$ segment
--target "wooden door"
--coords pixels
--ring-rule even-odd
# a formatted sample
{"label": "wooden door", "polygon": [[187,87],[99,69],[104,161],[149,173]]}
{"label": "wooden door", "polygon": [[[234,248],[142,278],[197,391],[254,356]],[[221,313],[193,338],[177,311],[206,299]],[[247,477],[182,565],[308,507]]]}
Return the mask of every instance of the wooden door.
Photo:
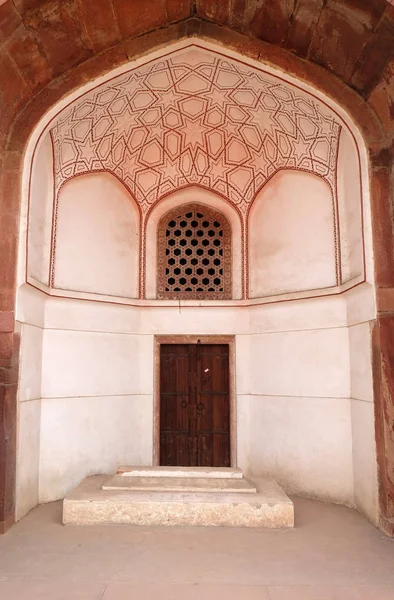
{"label": "wooden door", "polygon": [[217,467],[230,466],[230,413],[229,390],[229,345],[179,344],[162,344],[160,354],[160,464],[170,466],[204,466]]}

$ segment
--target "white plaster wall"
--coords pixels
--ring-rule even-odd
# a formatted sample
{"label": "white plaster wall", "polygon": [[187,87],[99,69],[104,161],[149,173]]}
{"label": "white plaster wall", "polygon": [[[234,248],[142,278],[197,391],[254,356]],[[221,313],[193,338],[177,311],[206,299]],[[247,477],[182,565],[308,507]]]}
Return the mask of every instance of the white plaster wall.
{"label": "white plaster wall", "polygon": [[365,322],[351,326],[348,330],[349,338],[350,360],[351,397],[355,399],[371,403],[373,402],[372,358],[371,345],[371,337],[370,322]]}
{"label": "white plaster wall", "polygon": [[43,356],[40,458],[40,502],[61,498],[86,475],[101,472],[112,472],[121,463],[148,464],[152,463],[153,377],[154,368],[153,343],[155,334],[236,334],[236,381],[238,425],[238,459],[241,467],[256,474],[270,472],[278,477],[289,491],[351,504],[353,487],[348,336],[346,326],[346,303],[338,297],[252,307],[155,305],[138,308],[82,301],[53,298],[47,300]]}
{"label": "white plaster wall", "polygon": [[206,306],[196,307],[176,306],[170,307],[147,307],[142,310],[141,321],[142,331],[154,334],[174,334],[181,335],[194,334],[198,335],[209,334],[223,335],[234,334],[247,330],[249,320],[248,309],[243,307],[225,306],[221,307],[217,306],[210,307]]}
{"label": "white plaster wall", "polygon": [[374,320],[376,317],[376,304],[375,291],[372,285],[368,283],[364,283],[350,290],[343,295],[346,301],[347,321],[348,326],[356,325],[362,323]]}
{"label": "white plaster wall", "polygon": [[44,337],[42,387],[41,398],[53,398],[118,395],[152,394],[153,384],[151,375],[153,366],[153,336],[83,331],[51,330],[46,328]]}
{"label": "white plaster wall", "polygon": [[113,176],[107,173],[94,173],[86,175],[82,175],[66,183],[59,192],[55,255],[55,284],[57,288],[133,298],[138,296],[139,217],[136,205],[124,186]]}
{"label": "white plaster wall", "polygon": [[114,471],[119,464],[152,464],[154,334],[234,334],[236,338],[237,441],[238,463],[245,471],[257,475],[270,473],[290,492],[350,505],[354,504],[375,523],[377,511],[376,474],[368,321],[374,317],[373,288],[365,284],[343,295],[251,306],[240,306],[217,302],[196,306],[192,303],[146,302],[144,306],[125,306],[107,303],[46,296],[43,312],[43,294],[24,286],[19,291],[18,317],[22,321],[20,438],[18,449],[18,519],[37,503],[60,499],[88,474]]}
{"label": "white plaster wall", "polygon": [[38,399],[41,397],[41,378],[42,358],[43,328],[27,323],[21,325],[20,375],[19,380],[19,398],[21,402]]}
{"label": "white plaster wall", "polygon": [[375,432],[374,421],[374,406],[372,402],[366,402],[355,399],[352,399],[352,436],[353,458],[354,490],[355,504],[359,511],[365,515],[373,524],[378,525],[378,488]]}
{"label": "white plaster wall", "polygon": [[248,329],[248,311],[235,308],[204,307],[196,311],[195,307],[168,306],[147,308],[126,307],[92,302],[52,298],[47,300],[43,356],[40,468],[40,502],[61,498],[82,479],[89,474],[115,471],[119,464],[151,464],[153,453],[153,378],[154,366],[153,345],[155,333],[220,333]]}
{"label": "white plaster wall", "polygon": [[[265,318],[266,306],[254,310],[253,323],[264,323],[274,331],[237,336],[238,465],[252,475],[274,475],[288,492],[350,505],[354,505],[353,484],[352,433],[350,389],[350,375],[348,333],[347,328],[342,326],[345,306],[336,306],[337,310],[327,314],[321,310],[319,323],[316,314],[317,305],[323,309],[326,299],[270,306],[270,319]],[[317,329],[301,330],[310,311],[314,316],[314,325]],[[249,368],[247,373],[241,363],[245,355]],[[290,330],[277,331],[285,326]],[[289,321],[295,325],[292,331]]]}
{"label": "white plaster wall", "polygon": [[114,473],[120,464],[145,465],[152,464],[153,406],[151,395],[127,394],[123,395],[52,398],[42,400],[39,502],[47,502],[62,498],[86,476],[99,473]]}
{"label": "white plaster wall", "polygon": [[45,307],[46,295],[28,284],[23,284],[18,288],[16,297],[15,318],[17,322],[24,323],[28,323],[39,327],[44,328],[45,324]]}
{"label": "white plaster wall", "polygon": [[[154,334],[234,334],[236,338],[236,378],[238,433],[238,463],[245,471],[258,475],[270,472],[290,492],[347,504],[354,504],[374,522],[377,506],[369,322],[355,322],[360,315],[373,316],[373,304],[366,302],[372,289],[366,283],[363,290],[353,290],[344,295],[256,306],[206,305],[198,307],[165,302],[139,307],[51,297],[46,297],[43,313],[43,294],[28,288],[21,288],[18,314],[22,322],[20,432],[18,448],[18,519],[37,503],[61,498],[87,475],[102,472],[113,472],[120,463],[152,464]],[[353,319],[351,327],[347,327],[349,315]]]}
{"label": "white plaster wall", "polygon": [[349,131],[343,127],[340,135],[337,172],[337,184],[339,225],[341,250],[342,283],[351,280],[364,272],[363,251],[363,234],[361,188],[361,176],[356,145]]}
{"label": "white plaster wall", "polygon": [[135,306],[120,305],[103,302],[86,301],[69,298],[48,298],[45,307],[45,324],[48,329],[119,333],[126,334],[139,333],[141,329],[141,322],[142,314],[141,307]]}
{"label": "white plaster wall", "polygon": [[355,503],[358,509],[366,515],[376,525],[378,518],[378,489],[374,413],[372,369],[371,336],[371,322],[365,322],[349,327],[350,365],[351,387],[352,435],[352,445]]}
{"label": "white plaster wall", "polygon": [[294,331],[266,334],[250,335],[250,393],[258,395],[298,396],[348,398],[350,391],[348,338],[346,328],[326,329],[302,331]]}
{"label": "white plaster wall", "polygon": [[39,498],[39,470],[41,423],[41,385],[42,363],[43,331],[45,315],[45,295],[25,285],[19,288],[17,302],[17,327],[21,336],[18,401],[17,473],[16,478],[16,515],[17,521],[37,505]]}
{"label": "white plaster wall", "polygon": [[376,305],[374,289],[369,283],[364,284],[346,292],[347,317],[349,340],[349,349],[352,411],[352,444],[354,483],[355,503],[358,509],[367,516],[372,523],[377,524],[378,514],[378,491],[374,412],[372,368],[371,328],[376,315]]}
{"label": "white plaster wall", "polygon": [[17,470],[16,487],[16,520],[20,520],[24,516],[39,503],[39,474],[41,423],[41,399],[19,402],[18,417]]}
{"label": "white plaster wall", "polygon": [[152,464],[153,423],[153,336],[126,333],[128,323],[133,330],[133,309],[90,303],[90,320],[86,312],[87,306],[85,302],[68,301],[48,300],[47,323],[57,329],[46,329],[44,337],[42,390],[40,473],[39,497],[41,503],[61,498],[73,487],[89,474],[114,472],[119,464]]}
{"label": "white plaster wall", "polygon": [[52,144],[49,133],[46,133],[37,145],[33,163],[30,181],[30,191],[28,219],[28,232],[27,275],[44,284],[48,284],[50,261],[51,237],[53,206],[53,155]]}
{"label": "white plaster wall", "polygon": [[339,327],[346,327],[348,315],[347,309],[346,294],[326,297],[324,296],[307,299],[302,299],[292,302],[276,302],[264,305],[250,306],[248,310],[249,314],[250,332],[254,334],[263,333],[292,331],[315,330]]}
{"label": "white plaster wall", "polygon": [[287,492],[353,506],[352,440],[350,400],[345,398],[320,398],[295,396],[243,395],[238,397],[238,410],[241,417],[238,437],[240,449],[239,464],[247,473],[258,475],[273,475]]}
{"label": "white plaster wall", "polygon": [[[20,437],[18,465],[18,518],[34,506],[38,497],[41,502],[60,498],[88,474],[115,470],[119,463],[150,464],[152,460],[153,386],[153,342],[155,334],[236,334],[236,375],[238,438],[238,463],[246,471],[256,474],[271,473],[291,492],[347,504],[353,503],[375,523],[377,512],[377,487],[374,436],[369,322],[359,323],[360,318],[374,318],[374,304],[370,300],[372,288],[365,284],[345,295],[253,306],[197,306],[159,303],[143,307],[119,305],[60,298],[46,298],[43,316],[42,294],[29,288],[20,290],[19,317],[29,322],[22,324],[21,394],[28,400],[20,412]],[[42,380],[39,360],[42,329],[44,325],[42,364]]]}
{"label": "white plaster wall", "polygon": [[336,286],[334,229],[331,191],[327,183],[315,175],[296,171],[280,171],[270,180],[256,197],[249,215],[249,257],[250,297],[254,298],[307,290]]}
{"label": "white plaster wall", "polygon": [[40,481],[39,496],[41,502],[61,498],[84,477],[92,473],[113,472],[119,464],[151,464],[153,455],[153,383],[154,361],[153,351],[154,333],[227,333],[248,330],[248,311],[234,307],[200,307],[158,306],[141,308],[73,300],[49,298],[46,305],[41,394],[42,398],[40,456]]}
{"label": "white plaster wall", "polygon": [[[347,504],[354,503],[373,521],[376,514],[376,468],[374,444],[372,391],[368,323],[347,326],[347,305],[345,295],[250,307],[221,306],[163,306],[132,307],[49,297],[45,304],[45,330],[30,323],[22,323],[20,438],[18,449],[18,519],[37,503],[61,498],[87,474],[114,471],[120,463],[150,464],[152,460],[154,334],[236,334],[236,377],[238,432],[238,463],[245,471],[259,475],[267,472],[276,477],[288,491]],[[24,311],[25,318],[39,320],[38,292],[26,294],[31,311]],[[43,344],[41,377],[41,344]]]}

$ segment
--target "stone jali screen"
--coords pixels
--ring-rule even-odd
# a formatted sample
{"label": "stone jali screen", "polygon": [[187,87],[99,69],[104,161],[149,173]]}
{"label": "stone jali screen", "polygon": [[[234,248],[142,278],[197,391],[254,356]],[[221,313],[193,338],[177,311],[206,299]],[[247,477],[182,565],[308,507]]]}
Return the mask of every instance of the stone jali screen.
{"label": "stone jali screen", "polygon": [[159,223],[158,236],[158,271],[157,275],[158,283],[158,298],[177,299],[231,299],[231,227],[223,214],[204,205],[194,203],[181,206],[172,210],[164,215]]}

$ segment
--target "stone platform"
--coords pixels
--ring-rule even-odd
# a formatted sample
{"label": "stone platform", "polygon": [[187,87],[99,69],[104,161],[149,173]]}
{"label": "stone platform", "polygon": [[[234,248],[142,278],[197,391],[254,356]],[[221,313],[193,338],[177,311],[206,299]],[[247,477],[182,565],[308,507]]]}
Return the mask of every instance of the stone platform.
{"label": "stone platform", "polygon": [[146,525],[230,526],[278,528],[294,527],[294,508],[291,501],[277,483],[271,479],[256,479],[252,481],[243,477],[242,471],[238,469],[190,469],[161,467],[157,468],[151,467],[121,467],[115,476],[101,475],[88,477],[63,500],[63,524],[91,525],[102,523],[116,523]]}

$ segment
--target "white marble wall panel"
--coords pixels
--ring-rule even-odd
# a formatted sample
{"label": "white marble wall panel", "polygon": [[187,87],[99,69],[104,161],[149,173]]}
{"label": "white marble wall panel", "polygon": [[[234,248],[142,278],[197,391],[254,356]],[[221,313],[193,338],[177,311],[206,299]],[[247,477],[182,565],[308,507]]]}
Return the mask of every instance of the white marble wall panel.
{"label": "white marble wall panel", "polygon": [[247,308],[230,306],[226,307],[221,306],[211,307],[202,306],[200,307],[181,305],[173,307],[145,307],[142,312],[141,317],[141,329],[144,333],[161,334],[193,334],[202,335],[206,334],[227,335],[239,333],[246,333],[249,328],[249,317]]}
{"label": "white marble wall panel", "polygon": [[373,402],[372,356],[370,322],[352,326],[348,329],[349,333],[350,368],[351,384],[351,397],[360,400]]}
{"label": "white marble wall panel", "polygon": [[266,184],[254,200],[249,217],[249,257],[250,297],[255,298],[299,291],[331,287],[336,285],[335,262],[335,241],[331,191],[329,185],[320,178],[312,174],[298,171],[279,171]]}
{"label": "white marble wall panel", "polygon": [[378,516],[378,491],[377,472],[376,449],[374,422],[374,407],[373,403],[352,399],[352,404],[351,408],[352,416],[353,471],[354,471],[354,485],[355,501],[356,507],[370,519],[375,524],[377,524]]}
{"label": "white marble wall panel", "polygon": [[39,469],[40,435],[41,400],[33,400],[28,402],[23,402],[19,404],[19,417],[18,434],[17,457],[16,506],[16,520],[20,519],[39,503]]}
{"label": "white marble wall panel", "polygon": [[346,282],[363,273],[364,268],[363,255],[362,220],[361,185],[361,176],[356,145],[350,133],[346,128],[342,127],[338,153],[337,182],[339,225],[341,252],[342,281]]}
{"label": "white marble wall panel", "polygon": [[347,304],[347,322],[349,326],[367,321],[372,320],[376,317],[376,304],[374,288],[369,283],[365,283],[346,292],[345,296]]}
{"label": "white marble wall panel", "polygon": [[236,374],[235,372],[236,390],[237,394],[250,394],[250,335],[237,335],[235,339],[235,352]]}
{"label": "white marble wall panel", "polygon": [[327,397],[349,397],[350,391],[348,333],[346,328],[335,329],[303,331],[250,335],[250,345],[251,393],[261,395]]}
{"label": "white marble wall panel", "polygon": [[250,333],[262,333],[303,330],[308,329],[325,329],[335,327],[347,326],[347,311],[346,298],[342,295],[322,297],[292,301],[250,306],[249,311]]}
{"label": "white marble wall panel", "polygon": [[95,332],[51,330],[46,329],[44,335],[42,389],[42,398],[85,396],[98,396],[133,394],[151,394],[153,390],[153,335],[139,335],[100,333]]}
{"label": "white marble wall panel", "polygon": [[47,300],[46,305],[45,319],[46,327],[52,329],[78,330],[91,331],[121,333],[139,333],[140,329],[141,315],[141,307],[120,305],[104,302],[100,302],[51,297]]}
{"label": "white marble wall panel", "polygon": [[243,426],[239,428],[238,448],[239,466],[247,472],[259,475],[272,474],[288,492],[345,504],[353,505],[353,482],[351,412],[350,399],[253,396],[238,396],[238,417]]}
{"label": "white marble wall panel", "polygon": [[[369,323],[362,323],[346,328],[347,295],[352,294],[350,302],[353,315],[361,314],[363,298],[371,299],[371,288],[361,287],[343,296],[241,308],[237,307],[153,306],[139,307],[48,297],[29,288],[21,291],[20,313],[44,326],[43,309],[45,304],[42,390],[39,378],[41,329],[22,322],[21,401],[43,394],[40,443],[39,402],[23,402],[18,457],[18,519],[38,502],[38,454],[40,444],[40,502],[61,498],[85,476],[97,472],[114,471],[120,462],[150,465],[152,461],[153,334],[236,334],[236,382],[238,414],[238,464],[247,471],[257,474],[269,472],[291,492],[347,504],[353,503],[353,478],[357,506],[374,523],[376,516],[376,465],[373,428],[372,384],[370,366]],[[367,402],[349,401],[351,395]]]}
{"label": "white marble wall panel", "polygon": [[28,216],[28,235],[27,274],[42,283],[48,284],[49,278],[53,201],[53,191],[54,187],[53,174],[53,158],[52,143],[49,134],[44,135],[37,146],[33,163],[29,200],[30,206]]}
{"label": "white marble wall panel", "polygon": [[153,413],[153,403],[152,396],[132,396],[47,399],[42,401],[39,502],[48,502],[62,498],[86,476],[101,473],[113,473],[120,464],[140,465],[152,465]]}
{"label": "white marble wall panel", "polygon": [[23,323],[21,327],[20,367],[19,376],[19,399],[21,402],[40,398],[41,394],[42,351],[43,339],[43,329],[34,325]]}
{"label": "white marble wall panel", "polygon": [[45,324],[45,308],[47,296],[42,292],[27,284],[24,284],[18,288],[16,302],[16,320],[25,323],[29,323],[43,328]]}
{"label": "white marble wall panel", "polygon": [[80,176],[69,181],[60,189],[58,201],[56,239],[54,259],[55,263],[55,288],[134,298],[138,295],[139,214],[133,199],[126,189],[115,177],[108,173],[93,173]]}

